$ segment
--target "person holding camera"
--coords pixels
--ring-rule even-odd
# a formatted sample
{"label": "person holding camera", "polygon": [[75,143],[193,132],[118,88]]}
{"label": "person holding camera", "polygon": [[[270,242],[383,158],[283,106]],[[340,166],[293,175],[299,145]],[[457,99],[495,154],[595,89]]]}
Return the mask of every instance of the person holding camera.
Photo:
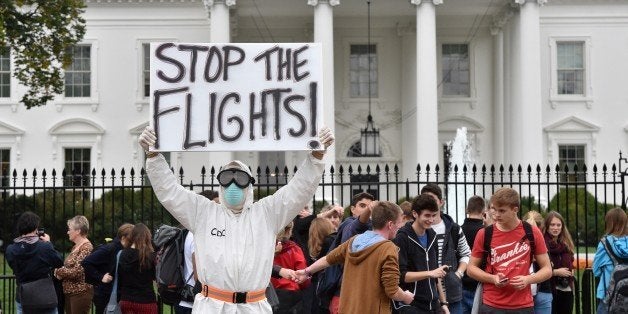
{"label": "person holding camera", "polygon": [[552,211],[546,215],[544,226],[544,236],[552,266],[552,273],[551,284],[553,297],[552,304],[552,313],[571,313],[573,308],[575,287],[574,286],[573,268],[574,256],[574,243],[563,218],[559,213]]}
{"label": "person holding camera", "polygon": [[52,283],[51,270],[63,266],[63,260],[60,254],[55,250],[50,242],[50,236],[42,231],[38,232],[40,220],[39,216],[32,212],[28,211],[20,215],[17,222],[17,230],[20,236],[14,239],[14,243],[8,246],[5,253],[5,258],[15,274],[17,283],[16,310],[17,314],[28,313],[57,314],[57,296]]}

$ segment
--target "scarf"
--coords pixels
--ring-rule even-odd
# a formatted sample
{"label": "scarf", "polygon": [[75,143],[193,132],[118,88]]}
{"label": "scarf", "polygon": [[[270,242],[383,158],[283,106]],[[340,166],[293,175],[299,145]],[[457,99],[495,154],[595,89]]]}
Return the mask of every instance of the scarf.
{"label": "scarf", "polygon": [[33,244],[39,241],[40,240],[39,236],[35,235],[24,235],[14,239],[14,243],[18,243],[23,242],[29,244]]}
{"label": "scarf", "polygon": [[573,269],[574,255],[573,253],[569,251],[565,243],[560,243],[553,238],[550,234],[546,233],[545,232],[544,237],[548,250],[549,256],[553,266],[553,269],[561,268],[565,267],[571,270]]}

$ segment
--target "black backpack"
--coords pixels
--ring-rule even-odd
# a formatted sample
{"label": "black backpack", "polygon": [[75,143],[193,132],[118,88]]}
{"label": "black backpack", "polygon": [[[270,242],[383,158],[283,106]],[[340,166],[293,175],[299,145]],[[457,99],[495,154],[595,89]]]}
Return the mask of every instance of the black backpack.
{"label": "black backpack", "polygon": [[[490,251],[490,245],[492,238],[494,225],[490,225],[485,228],[484,240],[483,247],[483,257],[480,268],[485,271],[487,266],[487,261]],[[534,256],[535,248],[535,244],[532,226],[526,221],[522,221],[524,230],[525,231],[525,235],[524,239],[528,240],[530,244],[531,254],[530,258],[532,262]]]}
{"label": "black backpack", "polygon": [[184,277],[184,265],[185,261],[184,254],[184,243],[188,230],[166,225],[161,225],[155,232],[153,236],[153,245],[157,248],[156,261],[156,271],[155,275],[157,284],[157,289],[163,303],[170,305],[176,305],[183,299],[182,296],[187,281]]}
{"label": "black backpack", "polygon": [[612,272],[608,290],[607,290],[604,302],[609,305],[608,312],[610,314],[628,313],[628,260],[623,259],[616,255],[606,237],[602,238],[602,243],[609,256],[613,262],[614,267]]}

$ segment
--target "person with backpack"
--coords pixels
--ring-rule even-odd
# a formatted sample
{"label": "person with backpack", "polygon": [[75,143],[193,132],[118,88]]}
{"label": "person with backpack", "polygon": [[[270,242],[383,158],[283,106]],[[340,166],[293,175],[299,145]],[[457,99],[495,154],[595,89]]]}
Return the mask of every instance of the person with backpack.
{"label": "person with backpack", "polygon": [[605,234],[598,245],[594,258],[593,267],[594,276],[600,279],[597,289],[596,294],[598,301],[597,314],[616,313],[628,313],[628,300],[625,295],[617,294],[614,297],[610,291],[619,291],[617,285],[619,280],[611,280],[614,279],[622,279],[624,285],[628,284],[628,277],[625,272],[622,277],[613,275],[617,270],[620,263],[624,265],[628,262],[628,218],[625,211],[621,208],[617,207],[608,211],[605,216]]}
{"label": "person with backpack", "polygon": [[402,211],[398,205],[387,201],[375,202],[372,206],[372,222],[373,230],[354,236],[311,265],[296,272],[298,277],[297,282],[302,282],[311,278],[316,273],[334,264],[344,264],[343,283],[341,291],[340,313],[384,313],[391,313],[391,300],[404,302],[406,304],[411,304],[415,294],[399,287],[400,277],[398,259],[398,247],[391,241],[403,223],[402,216]]}
{"label": "person with backpack", "polygon": [[[52,284],[51,270],[63,266],[63,260],[60,253],[56,251],[50,241],[50,236],[44,232],[38,233],[40,217],[31,211],[26,211],[19,216],[16,225],[17,232],[20,236],[14,239],[12,244],[8,245],[4,255],[16,278],[16,314],[27,313],[54,314],[60,313],[57,308],[58,303],[57,294]],[[49,280],[47,289],[41,290],[41,286],[35,287],[36,291],[29,291],[25,287],[29,282],[38,285]],[[30,299],[33,295],[39,297],[40,302]]]}
{"label": "person with backpack", "polygon": [[436,234],[436,240],[438,251],[437,257],[439,266],[447,265],[451,270],[447,274],[443,280],[444,289],[449,311],[453,314],[462,314],[462,300],[463,296],[462,285],[462,278],[466,270],[471,251],[464,234],[459,224],[455,222],[451,216],[441,211],[445,203],[441,189],[437,184],[427,183],[421,190],[420,194],[426,194],[432,196],[435,200],[439,209],[439,214],[436,218],[432,228]]}
{"label": "person with backpack", "polygon": [[220,205],[181,186],[162,155],[148,150],[156,144],[156,135],[151,127],[146,127],[137,141],[147,153],[146,170],[155,194],[163,206],[186,228],[195,235],[195,253],[198,279],[202,284],[201,294],[195,297],[193,313],[271,313],[272,309],[265,297],[265,292],[270,280],[273,257],[272,247],[276,244],[276,234],[296,216],[306,203],[310,202],[316,191],[324,170],[324,151],[335,141],[330,128],[323,128],[319,133],[320,150],[312,151],[288,183],[273,194],[254,202],[254,179],[248,166],[239,161],[230,161],[215,176],[220,186],[219,193]]}
{"label": "person with backpack", "polygon": [[103,282],[103,280],[107,274],[115,265],[116,255],[130,240],[131,235],[134,225],[127,223],[121,225],[118,229],[116,237],[109,243],[98,246],[93,252],[84,259],[81,263],[85,271],[85,281],[94,286],[94,296],[92,302],[97,313],[103,313],[108,302],[112,291],[112,284]]}
{"label": "person with backpack", "polygon": [[[467,271],[468,275],[482,284],[482,302],[479,313],[534,313],[534,304],[531,291],[530,284],[543,282],[551,277],[551,266],[543,236],[538,228],[520,220],[517,215],[520,204],[520,198],[518,192],[511,188],[499,188],[492,196],[490,202],[492,209],[494,224],[478,231],[476,236],[470,261]],[[530,267],[533,257],[541,268],[536,272],[530,275]]]}
{"label": "person with backpack", "polygon": [[110,272],[103,281],[111,282],[116,274],[117,269],[120,304],[120,308],[123,314],[133,314],[137,313],[146,314],[157,314],[158,310],[156,296],[153,288],[153,284],[155,277],[155,254],[151,240],[152,238],[151,233],[148,227],[142,223],[134,224],[131,236],[129,246],[123,248],[120,253],[117,268],[115,262]]}
{"label": "person with backpack", "polygon": [[[466,212],[467,216],[461,226],[469,247],[472,248],[476,236],[479,230],[481,230],[484,226],[484,218],[486,215],[486,203],[483,197],[475,195],[467,200]],[[473,302],[478,284],[478,282],[465,274],[462,279],[463,290],[462,309],[462,314],[470,314],[473,306]]]}
{"label": "person with backpack", "polygon": [[414,298],[411,304],[406,304],[397,301],[393,302],[393,308],[396,313],[404,314],[427,313],[449,313],[442,289],[442,285],[438,283],[447,274],[448,266],[437,266],[437,253],[436,234],[431,227],[439,212],[437,203],[431,196],[423,194],[414,198],[411,204],[413,220],[406,223],[398,232],[393,241],[399,248],[399,265],[402,289],[414,292]]}

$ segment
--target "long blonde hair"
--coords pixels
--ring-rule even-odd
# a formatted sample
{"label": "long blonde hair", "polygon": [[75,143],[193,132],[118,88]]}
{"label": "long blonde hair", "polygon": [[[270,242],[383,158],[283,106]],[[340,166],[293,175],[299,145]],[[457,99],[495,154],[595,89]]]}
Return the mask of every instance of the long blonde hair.
{"label": "long blonde hair", "polygon": [[549,226],[552,220],[555,218],[559,219],[561,223],[561,230],[559,234],[556,239],[556,243],[564,243],[569,251],[569,252],[574,253],[575,251],[575,246],[569,231],[562,216],[556,211],[550,211],[547,215],[545,219],[545,224],[544,233],[548,233]]}
{"label": "long blonde hair", "polygon": [[310,226],[309,233],[308,246],[309,254],[312,259],[316,259],[321,252],[322,247],[325,237],[332,233],[334,228],[331,222],[324,218],[315,218],[312,222]]}

